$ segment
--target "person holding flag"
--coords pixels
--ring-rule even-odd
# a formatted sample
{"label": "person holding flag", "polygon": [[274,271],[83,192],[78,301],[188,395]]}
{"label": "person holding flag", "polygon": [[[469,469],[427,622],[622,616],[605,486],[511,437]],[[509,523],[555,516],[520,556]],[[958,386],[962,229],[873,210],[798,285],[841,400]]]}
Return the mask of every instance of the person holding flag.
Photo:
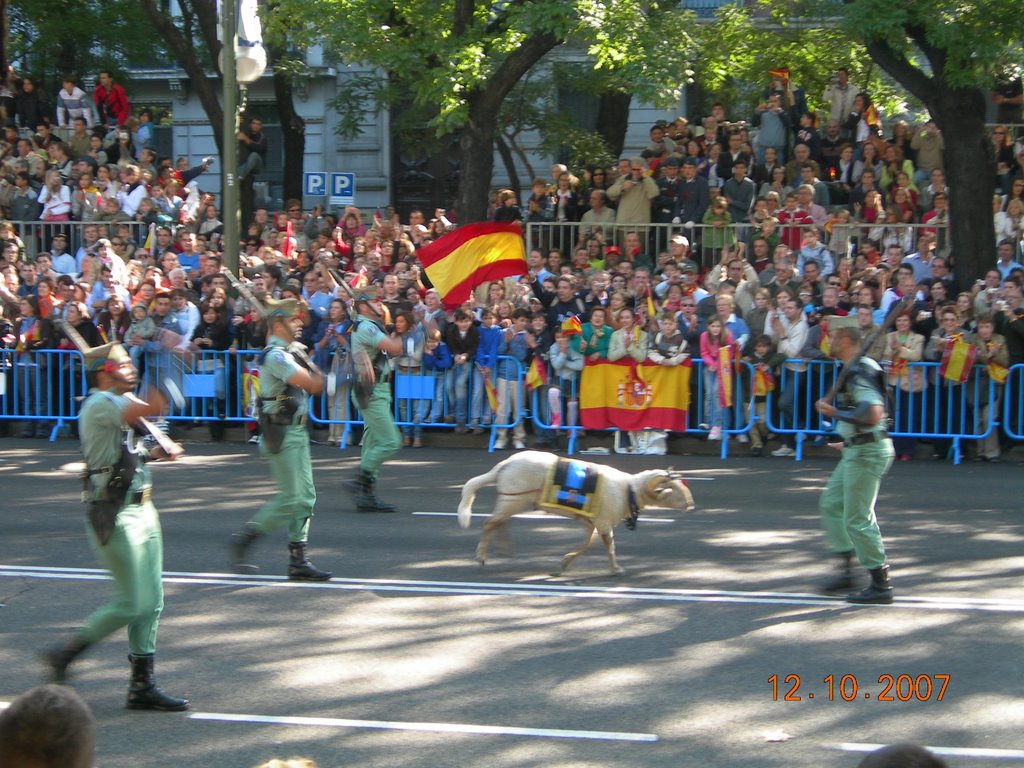
{"label": "person holding flag", "polygon": [[700,336],[700,354],[703,361],[704,393],[704,420],[699,427],[709,430],[708,440],[721,440],[723,427],[727,427],[728,413],[734,402],[734,383],[733,372],[734,364],[738,358],[738,346],[721,318],[717,315],[707,320],[707,328]]}
{"label": "person holding flag", "polygon": [[[980,315],[977,319],[977,329],[971,340],[977,349],[976,362],[985,367],[975,381],[975,400],[977,407],[977,430],[979,434],[985,432],[990,412],[998,414],[1003,393],[1004,385],[1008,377],[1010,360],[1005,338],[995,332],[994,318],[990,315]],[[976,459],[988,462],[1000,462],[999,430],[994,426],[987,436],[978,441]],[[990,379],[993,385],[993,395],[991,400],[988,396]]]}
{"label": "person holding flag", "polygon": [[[537,345],[534,336],[527,329],[530,314],[526,309],[518,308],[512,313],[512,325],[504,330],[498,347],[497,376],[496,382],[498,407],[495,416],[495,424],[504,425],[514,421],[513,430],[514,449],[520,450],[525,448],[526,431],[521,418],[522,390],[520,382],[520,372],[525,367],[530,351]],[[495,450],[505,450],[507,446],[508,427],[499,426],[496,430]],[[517,365],[507,358],[511,358],[518,361]]]}
{"label": "person holding flag", "polygon": [[[937,406],[937,423],[933,425],[934,432],[950,433],[964,431],[962,386],[969,380],[978,349],[965,339],[959,315],[954,305],[948,305],[940,311],[939,326],[931,335],[925,351],[925,359],[940,362],[934,395]],[[953,446],[952,438],[934,438],[932,444],[934,452],[931,458],[936,461],[948,458]]]}

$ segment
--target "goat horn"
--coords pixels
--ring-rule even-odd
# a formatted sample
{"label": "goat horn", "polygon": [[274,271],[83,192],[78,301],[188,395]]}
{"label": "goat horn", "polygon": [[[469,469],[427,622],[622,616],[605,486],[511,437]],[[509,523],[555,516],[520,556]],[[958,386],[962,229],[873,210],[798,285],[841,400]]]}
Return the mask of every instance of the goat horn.
{"label": "goat horn", "polygon": [[664,478],[657,475],[655,475],[648,479],[645,485],[645,490],[647,494],[653,496],[656,492],[658,487],[664,482]]}

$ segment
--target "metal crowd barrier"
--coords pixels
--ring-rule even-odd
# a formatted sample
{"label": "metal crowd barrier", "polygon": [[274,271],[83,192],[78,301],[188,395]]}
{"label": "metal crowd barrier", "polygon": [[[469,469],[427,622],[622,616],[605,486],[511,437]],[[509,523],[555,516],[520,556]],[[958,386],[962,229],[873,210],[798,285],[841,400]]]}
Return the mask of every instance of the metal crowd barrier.
{"label": "metal crowd barrier", "polygon": [[[923,362],[907,364],[908,376],[915,369],[923,371],[925,386],[920,392],[901,393],[899,387],[889,386],[893,437],[952,441],[950,449],[954,463],[960,463],[962,456],[961,444],[963,440],[983,440],[998,426],[996,409],[988,408],[983,423],[979,425],[977,417],[985,405],[994,401],[995,386],[983,366],[974,366],[964,384],[954,384],[943,379],[939,374],[940,363]],[[838,367],[836,361],[791,359],[785,363],[804,366],[806,370],[797,372],[784,367],[780,372],[778,389],[770,399],[766,425],[771,432],[795,436],[795,460],[803,459],[803,442],[809,436],[824,438],[835,434],[831,424],[814,409],[814,404],[833,384]],[[1006,410],[1010,412],[1010,404],[1007,399]]]}
{"label": "metal crowd barrier", "polygon": [[1024,363],[1011,366],[1004,387],[1002,402],[1002,429],[1011,440],[1024,441]]}
{"label": "metal crowd barrier", "polygon": [[[719,227],[697,222],[692,228],[679,224],[629,223],[595,224],[578,222],[528,222],[523,224],[527,252],[536,248],[546,255],[552,250],[559,250],[568,261],[576,250],[585,248],[587,239],[597,234],[606,245],[614,244],[624,249],[627,234],[636,232],[639,237],[641,250],[654,260],[659,253],[669,250],[668,243],[674,235],[683,234],[690,243],[690,257],[706,269],[720,263],[722,246],[745,243],[747,256],[751,253],[750,243],[757,232],[750,223],[734,223]],[[794,251],[799,250],[804,231],[813,228],[819,231],[821,243],[826,246],[834,259],[851,254],[861,240],[870,240],[882,253],[889,244],[900,245],[906,254],[917,250],[917,237],[923,231],[936,232],[938,241],[938,255],[945,255],[948,251],[947,224],[869,224],[852,221],[824,231],[821,226],[792,224],[775,226],[774,233],[785,243],[796,244]]]}
{"label": "metal crowd barrier", "polygon": [[[575,453],[578,440],[584,431],[590,431],[580,424],[578,416],[572,417],[573,410],[568,404],[575,402],[578,410],[578,395],[579,379],[567,379],[560,377],[551,383],[532,391],[531,418],[536,429],[558,433],[564,431],[567,435],[567,455]],[[731,440],[748,435],[754,422],[760,419],[755,410],[751,390],[754,368],[748,363],[740,360],[733,378],[733,404],[726,411],[723,419],[720,458],[727,459]],[[687,435],[708,435],[712,420],[709,412],[711,404],[705,381],[702,358],[691,358],[690,401],[687,416]],[[557,426],[551,416],[548,389],[556,386],[560,391],[560,401],[562,415]],[[615,432],[614,427],[598,431]]]}
{"label": "metal crowd barrier", "polygon": [[124,224],[130,228],[131,236],[137,247],[142,247],[148,234],[149,225],[144,222],[134,221],[115,222],[57,221],[18,221],[11,222],[24,245],[26,258],[33,261],[39,253],[49,251],[53,236],[59,233],[68,237],[67,244],[68,251],[73,257],[84,242],[82,230],[89,225],[98,227],[100,237],[112,238],[116,231],[118,225]]}
{"label": "metal crowd barrier", "polygon": [[[906,393],[890,386],[894,437],[951,441],[950,451],[955,464],[961,461],[963,440],[983,440],[1001,426],[1008,438],[1024,441],[1024,363],[1011,367],[1005,386],[993,383],[983,366],[974,366],[965,385],[950,384],[938,376],[939,363],[910,363],[907,370],[922,369],[926,385],[920,393]],[[166,420],[181,422],[253,422],[258,394],[259,349],[195,353],[153,349],[140,354],[140,390],[171,380],[181,390],[185,403],[171,407]],[[21,421],[25,430],[54,439],[61,428],[76,423],[81,401],[87,390],[81,354],[73,349],[24,352],[0,349],[0,420]],[[814,410],[814,403],[832,384],[839,365],[833,361],[794,359],[786,362],[805,366],[805,371],[780,370],[775,391],[768,394],[763,417],[757,413],[752,395],[753,368],[743,361],[734,378],[734,401],[724,422],[720,456],[727,459],[730,443],[762,420],[768,432],[795,436],[797,461],[803,459],[803,443],[809,436],[827,438],[834,428]],[[552,385],[560,387],[562,414],[557,425],[551,418],[546,385],[528,394],[525,390],[525,370],[514,358],[501,357],[516,364],[517,385],[523,393],[519,409],[504,423],[494,423],[480,382],[471,375],[466,380],[467,423],[488,419],[488,449],[493,451],[498,429],[511,429],[528,415],[539,438],[565,433],[568,437],[567,453],[572,454],[584,429],[568,404],[578,401],[578,380],[556,379]],[[398,427],[455,428],[454,409],[448,386],[451,372],[438,375],[422,367],[417,374],[400,373],[394,377],[394,413]],[[312,403],[311,420],[322,425],[341,424],[345,429],[339,445],[345,447],[352,427],[363,424],[357,410],[348,398],[350,383],[342,381]],[[687,435],[707,434],[699,425],[708,423],[702,360],[692,359],[691,393]],[[987,406],[997,402],[998,386],[1006,387],[1001,408]]]}
{"label": "metal crowd barrier", "polygon": [[[416,372],[397,370],[391,372],[394,420],[397,427],[422,427],[455,429],[456,425],[456,404],[451,398],[452,393],[458,398],[460,385],[453,367],[441,372],[431,371],[421,365]],[[481,424],[485,417],[488,423],[483,427],[489,431],[488,450],[493,452],[498,429],[511,429],[523,419],[526,402],[524,385],[525,371],[519,361],[509,356],[499,356],[498,361],[514,364],[516,371],[516,380],[521,392],[518,410],[510,409],[509,420],[501,423],[495,422],[496,416],[490,409],[482,380],[474,365],[465,373],[466,424]],[[312,422],[324,425],[340,424],[344,427],[338,443],[342,449],[348,445],[352,428],[363,423],[356,404],[350,400],[351,382],[339,380],[338,375],[315,402],[310,417]],[[491,383],[497,386],[497,366],[491,373]]]}

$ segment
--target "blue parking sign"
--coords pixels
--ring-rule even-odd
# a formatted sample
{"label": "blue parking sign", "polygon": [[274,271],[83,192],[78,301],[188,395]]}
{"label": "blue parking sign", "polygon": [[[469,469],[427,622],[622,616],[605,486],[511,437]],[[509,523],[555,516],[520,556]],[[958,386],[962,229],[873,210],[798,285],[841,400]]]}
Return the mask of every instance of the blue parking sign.
{"label": "blue parking sign", "polygon": [[321,197],[327,194],[328,173],[324,172],[305,172],[303,175],[303,195],[311,197]]}
{"label": "blue parking sign", "polygon": [[330,189],[329,206],[341,206],[354,205],[355,198],[356,176],[354,173],[342,173],[336,172],[330,174]]}

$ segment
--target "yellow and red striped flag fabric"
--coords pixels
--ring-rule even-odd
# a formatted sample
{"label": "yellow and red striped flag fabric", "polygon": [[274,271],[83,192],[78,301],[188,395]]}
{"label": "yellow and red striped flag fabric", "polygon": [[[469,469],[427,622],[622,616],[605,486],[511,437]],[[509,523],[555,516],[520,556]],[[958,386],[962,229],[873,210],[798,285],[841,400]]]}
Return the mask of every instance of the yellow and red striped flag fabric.
{"label": "yellow and red striped flag fabric", "polygon": [[734,402],[733,381],[733,345],[725,345],[720,347],[718,351],[719,365],[717,373],[718,383],[718,404],[724,408],[731,408]]}
{"label": "yellow and red striped flag fabric", "polygon": [[826,356],[831,357],[831,347],[827,320],[822,319],[820,323],[820,328],[819,349]]}
{"label": "yellow and red striped flag fabric", "polygon": [[498,398],[496,388],[493,382],[489,376],[485,376],[483,379],[486,396],[492,412],[497,412],[498,408]]}
{"label": "yellow and red striped flag fabric", "polygon": [[573,315],[564,320],[561,325],[561,331],[568,336],[579,334],[581,334],[582,330],[581,322],[579,316]]}
{"label": "yellow and red striped flag fabric", "polygon": [[527,371],[525,382],[530,390],[539,388],[547,383],[547,374],[546,367],[542,359],[535,355]]}
{"label": "yellow and red striped flag fabric", "polygon": [[972,344],[963,341],[961,337],[957,335],[947,340],[940,365],[939,372],[942,377],[951,382],[961,384],[967,381],[976,356],[976,347]]}
{"label": "yellow and red striped flag fabric", "polygon": [[495,280],[523,275],[528,272],[521,229],[516,223],[480,222],[462,226],[420,249],[417,256],[430,282],[440,295],[445,309],[456,309],[469,298],[474,287]]}
{"label": "yellow and red striped flag fabric", "polygon": [[1008,377],[1009,369],[1004,365],[994,362],[990,362],[988,365],[988,372],[991,380],[998,384],[1003,384]]}
{"label": "yellow and red striped flag fabric", "polygon": [[660,366],[648,361],[639,364],[629,358],[617,361],[601,361],[587,364],[582,371],[579,400],[580,424],[587,429],[616,429],[630,431],[649,429],[685,431],[690,400],[691,360],[676,366]]}
{"label": "yellow and red striped flag fabric", "polygon": [[762,397],[767,396],[769,392],[774,391],[775,387],[775,376],[768,370],[760,368],[755,368],[753,382],[753,395],[757,397]]}

